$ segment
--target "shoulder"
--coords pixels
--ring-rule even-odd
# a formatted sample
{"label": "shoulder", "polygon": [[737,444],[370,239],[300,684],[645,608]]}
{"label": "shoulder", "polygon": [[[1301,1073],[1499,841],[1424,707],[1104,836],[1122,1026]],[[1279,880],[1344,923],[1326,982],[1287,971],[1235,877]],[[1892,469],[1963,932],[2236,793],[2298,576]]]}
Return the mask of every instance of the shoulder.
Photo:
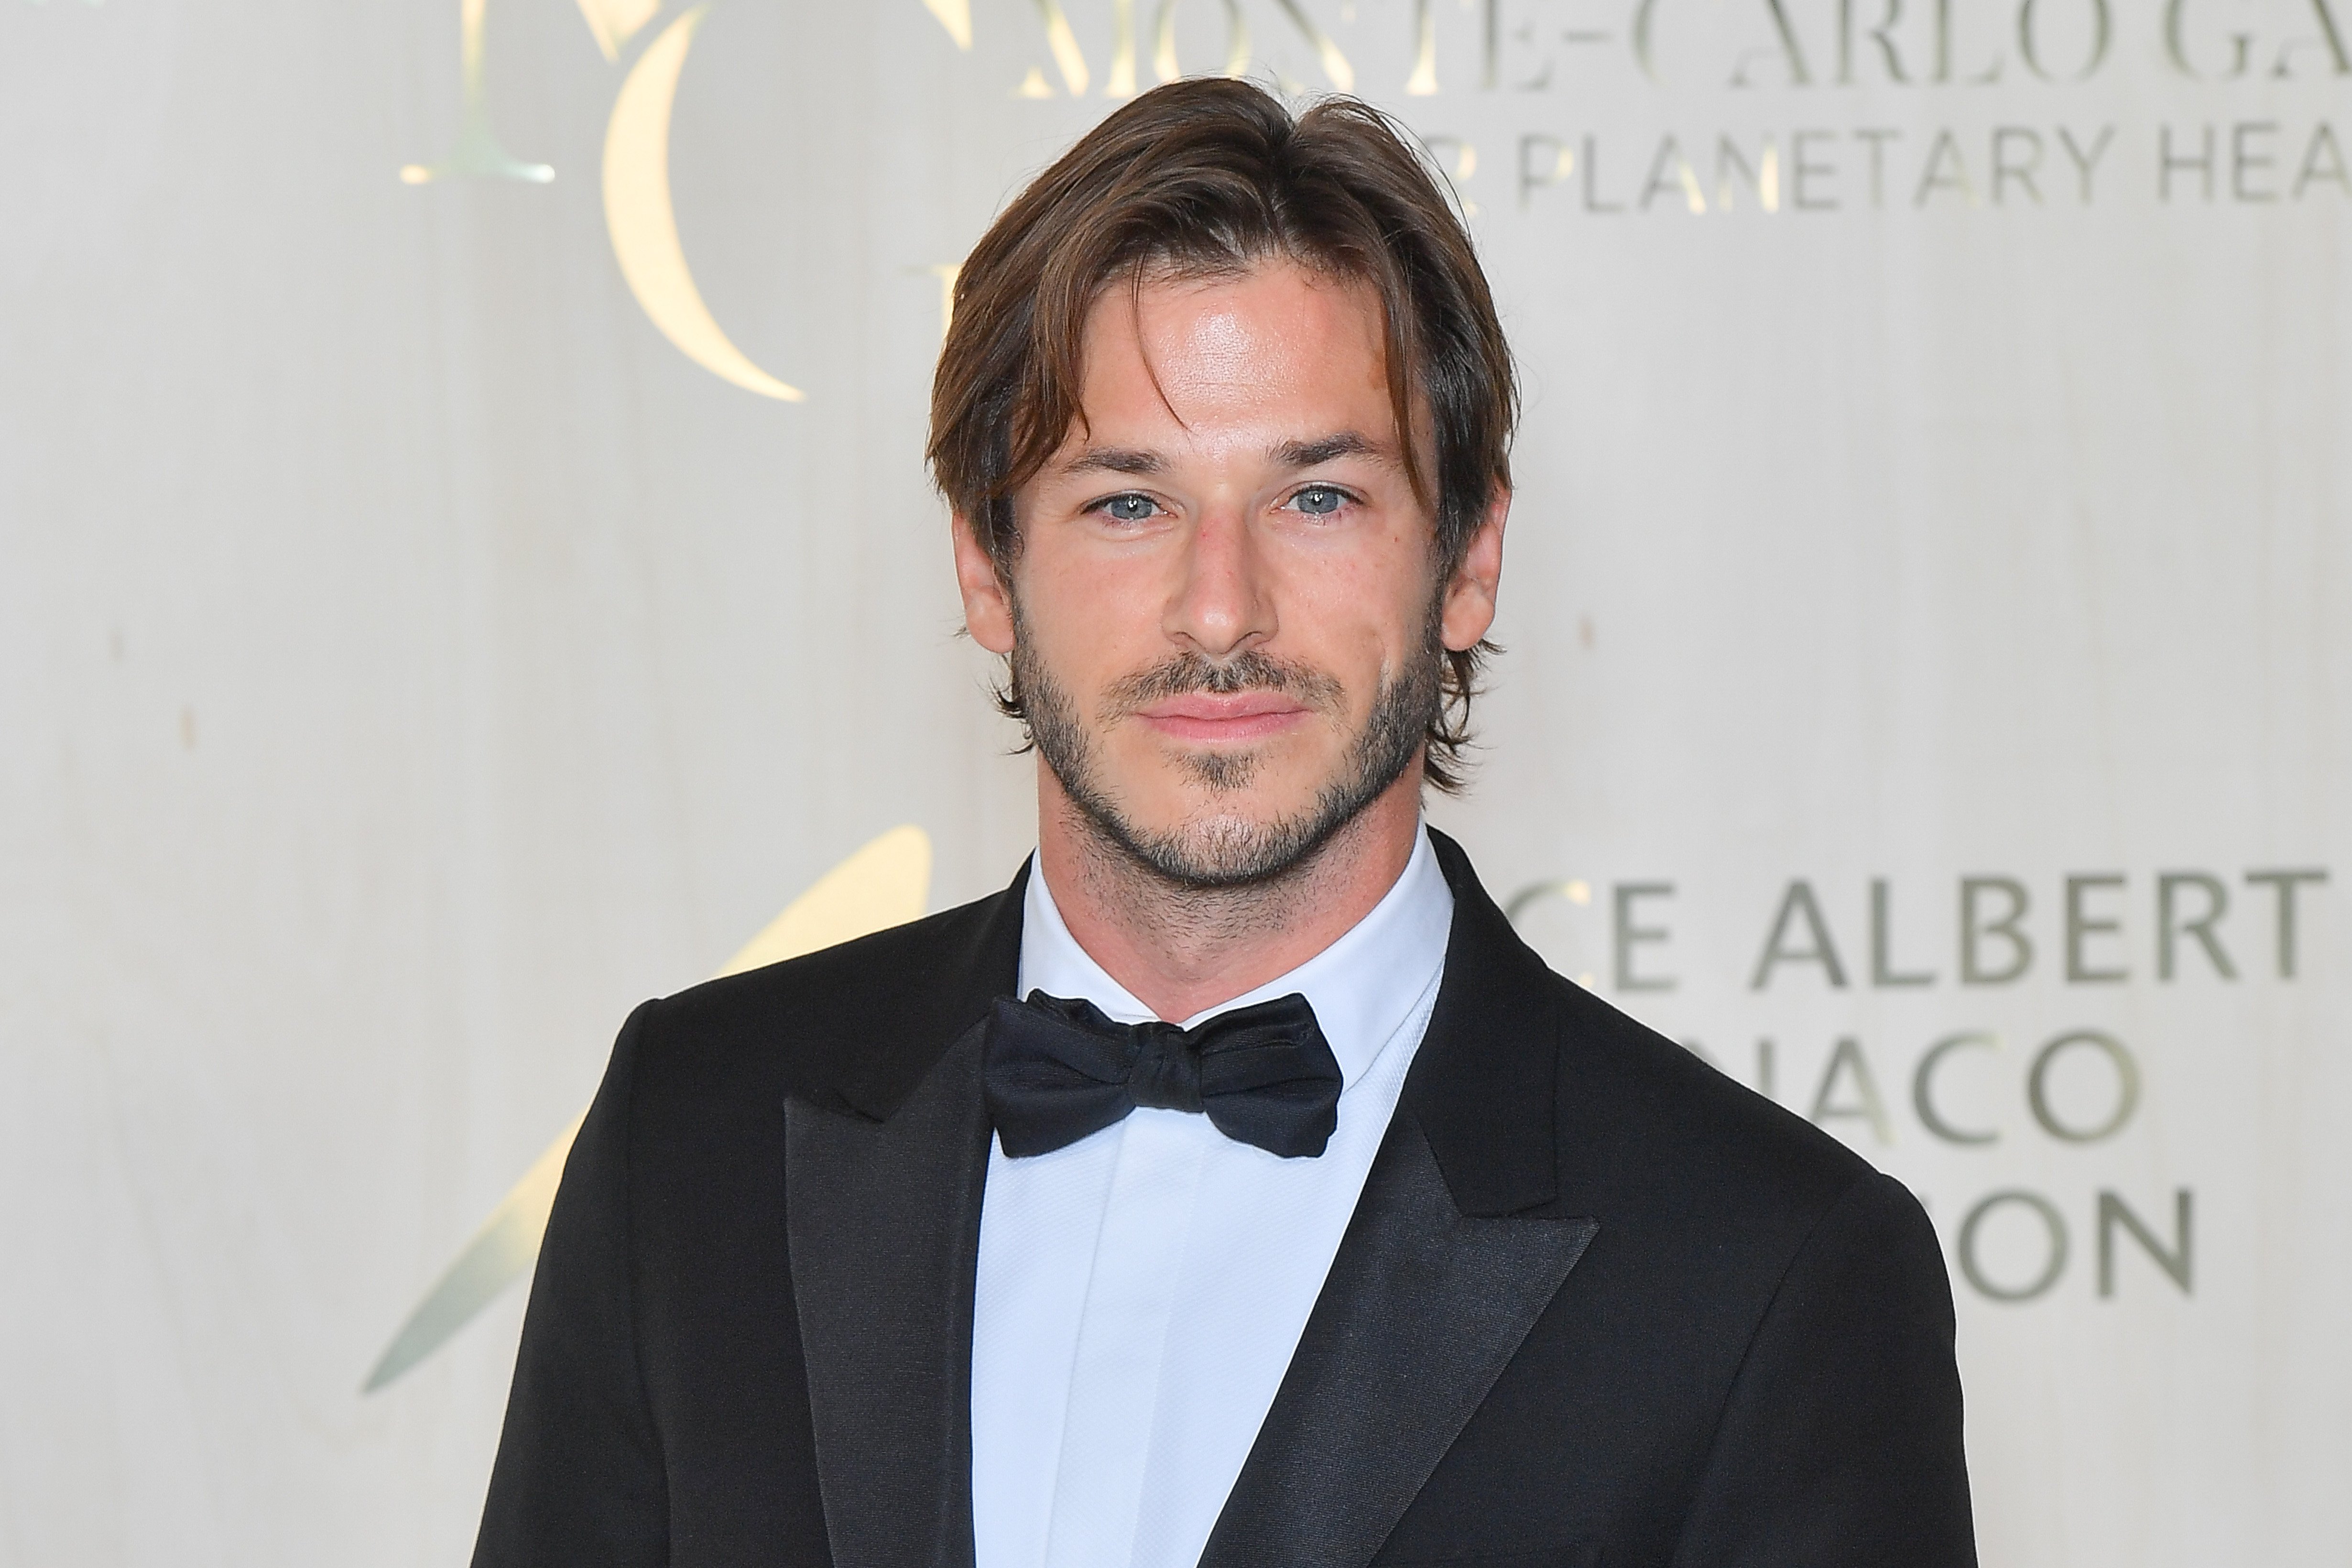
{"label": "shoulder", "polygon": [[1820,1128],[1725,1075],[1685,1048],[1555,975],[1556,1016],[1559,1019],[1559,1153],[1562,1205],[1601,1218],[1604,1230],[1654,1260],[1675,1256],[1717,1288],[1755,1301],[1769,1296],[1800,1257],[1827,1247],[1863,1245],[1923,1259],[1918,1273],[1941,1284],[1940,1257],[1926,1214],[1911,1192]]}
{"label": "shoulder", "polygon": [[[1465,1086],[1435,1116],[1442,1142],[1474,1159],[1498,1143],[1527,1146],[1541,1126],[1551,1132],[1553,1209],[1620,1224],[1648,1221],[1722,1230],[1760,1224],[1776,1232],[1823,1216],[1872,1167],[1832,1136],[1713,1068],[1697,1056],[1550,970],[1522,940],[1480,884],[1461,846],[1436,833],[1431,836],[1456,900],[1444,985],[1424,1048],[1433,1070]],[[1531,1103],[1549,1090],[1549,1107]]]}
{"label": "shoulder", "polygon": [[772,1110],[780,1098],[859,1101],[904,1081],[907,1088],[999,992],[1010,986],[1018,949],[1019,882],[1012,890],[812,953],[706,983],[643,1006],[633,1019],[635,1070],[642,1092],[657,1089],[665,1097],[757,1099]]}
{"label": "shoulder", "polygon": [[1740,1194],[1826,1208],[1872,1170],[1866,1161],[1811,1122],[1720,1072],[1699,1056],[1555,974],[1550,979],[1559,1020],[1564,1154],[1587,1180],[1736,1200]]}

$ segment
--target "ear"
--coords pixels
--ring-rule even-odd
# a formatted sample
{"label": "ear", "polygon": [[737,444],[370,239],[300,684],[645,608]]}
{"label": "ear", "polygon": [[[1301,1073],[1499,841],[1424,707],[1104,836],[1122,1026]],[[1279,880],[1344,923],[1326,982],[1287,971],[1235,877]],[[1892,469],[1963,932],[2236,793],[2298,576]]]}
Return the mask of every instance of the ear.
{"label": "ear", "polygon": [[1498,484],[1445,591],[1442,620],[1442,637],[1445,648],[1457,652],[1469,650],[1486,637],[1495,619],[1502,565],[1503,540],[1512,495],[1508,489]]}
{"label": "ear", "polygon": [[990,554],[982,544],[965,515],[958,510],[952,517],[952,541],[957,576],[968,629],[974,641],[988,651],[1001,656],[1010,654],[1014,645],[1013,618],[1011,599]]}

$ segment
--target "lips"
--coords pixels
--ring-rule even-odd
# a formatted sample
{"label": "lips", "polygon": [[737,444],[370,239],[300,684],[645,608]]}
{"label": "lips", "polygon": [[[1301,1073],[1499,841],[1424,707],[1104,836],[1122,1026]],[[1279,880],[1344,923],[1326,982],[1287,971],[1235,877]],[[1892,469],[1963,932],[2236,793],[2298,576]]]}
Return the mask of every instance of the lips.
{"label": "lips", "polygon": [[1296,700],[1277,692],[1258,690],[1227,694],[1190,693],[1155,702],[1136,711],[1136,718],[1171,739],[1194,743],[1241,743],[1263,740],[1282,733],[1307,718],[1308,710]]}

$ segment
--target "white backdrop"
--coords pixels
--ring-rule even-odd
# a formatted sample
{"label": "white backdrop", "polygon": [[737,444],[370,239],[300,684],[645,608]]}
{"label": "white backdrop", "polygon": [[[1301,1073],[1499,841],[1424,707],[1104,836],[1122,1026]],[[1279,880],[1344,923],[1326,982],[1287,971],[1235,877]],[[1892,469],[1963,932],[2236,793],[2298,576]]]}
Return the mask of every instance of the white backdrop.
{"label": "white backdrop", "polygon": [[[1216,69],[1245,26],[1248,69],[1315,91],[1344,80],[1403,115],[1457,175],[1525,365],[1528,396],[1486,762],[1472,797],[1437,811],[1559,965],[1848,1139],[1927,1198],[1953,1259],[1985,1560],[2025,1566],[2339,1563],[2352,1527],[2352,1216],[2340,1151],[2352,1095],[2352,8],[2336,0],[729,0],[702,11],[638,0],[226,5],[223,0],[0,0],[0,1561],[11,1564],[449,1564],[469,1549],[521,1310],[518,1291],[404,1381],[362,1398],[367,1367],[474,1225],[589,1094],[626,1007],[703,974],[830,864],[898,822],[933,835],[940,906],[998,885],[1029,844],[1031,791],[956,624],[940,514],[919,463],[940,280],[1006,195],[1155,66],[1164,16],[1181,66]],[[665,129],[679,253],[658,200]]]}

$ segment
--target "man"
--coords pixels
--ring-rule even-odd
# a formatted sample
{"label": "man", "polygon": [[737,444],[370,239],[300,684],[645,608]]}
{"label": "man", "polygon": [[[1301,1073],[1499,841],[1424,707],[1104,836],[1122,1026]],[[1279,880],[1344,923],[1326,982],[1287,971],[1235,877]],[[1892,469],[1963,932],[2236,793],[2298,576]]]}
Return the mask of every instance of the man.
{"label": "man", "polygon": [[1003,700],[1038,752],[1039,851],[1003,894],[898,930],[645,1005],[630,1019],[567,1169],[541,1258],[477,1564],[1181,1565],[1471,1563],[1923,1568],[1973,1563],[1949,1296],[1936,1240],[1914,1199],[1839,1145],[1548,972],[1515,937],[1456,847],[1420,825],[1423,785],[1452,785],[1500,575],[1514,395],[1507,351],[1467,237],[1422,163],[1376,113],[1342,99],[1293,118],[1255,87],[1219,79],[1163,87],[1113,113],[1006,210],[965,265],[935,388],[932,446],[971,634],[1009,661]]}

